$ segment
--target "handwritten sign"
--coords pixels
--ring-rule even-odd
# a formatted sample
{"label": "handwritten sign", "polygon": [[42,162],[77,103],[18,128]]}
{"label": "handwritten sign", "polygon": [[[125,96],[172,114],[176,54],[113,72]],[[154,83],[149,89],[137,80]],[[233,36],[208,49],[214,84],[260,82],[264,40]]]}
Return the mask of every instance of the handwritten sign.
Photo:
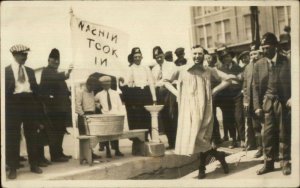
{"label": "handwritten sign", "polygon": [[[89,22],[81,19],[72,14],[71,17],[71,24],[72,46],[73,61],[76,74],[85,72],[83,71],[89,68],[89,72],[100,72],[112,75],[118,75],[122,67],[126,67],[128,65],[127,61],[127,54],[126,56],[128,41],[128,35],[120,30],[107,26],[102,25]],[[82,74],[80,76],[82,79]]]}

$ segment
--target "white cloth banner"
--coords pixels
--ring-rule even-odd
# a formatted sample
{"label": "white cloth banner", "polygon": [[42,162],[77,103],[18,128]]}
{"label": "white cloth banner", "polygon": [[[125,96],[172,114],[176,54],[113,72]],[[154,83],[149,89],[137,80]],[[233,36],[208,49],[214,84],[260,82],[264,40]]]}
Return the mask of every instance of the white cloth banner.
{"label": "white cloth banner", "polygon": [[71,22],[72,48],[74,70],[72,74],[72,78],[75,82],[81,80],[86,80],[89,74],[96,72],[99,72],[115,76],[123,76],[122,74],[128,65],[126,52],[128,47],[128,40],[129,38],[127,34],[117,29],[110,27],[85,21],[77,17],[73,14],[71,14]]}

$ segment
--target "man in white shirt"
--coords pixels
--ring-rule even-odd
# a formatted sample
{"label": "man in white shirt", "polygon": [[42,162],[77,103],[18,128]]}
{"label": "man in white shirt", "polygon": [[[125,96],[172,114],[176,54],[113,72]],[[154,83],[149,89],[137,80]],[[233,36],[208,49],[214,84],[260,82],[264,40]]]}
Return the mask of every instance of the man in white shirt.
{"label": "man in white shirt", "polygon": [[[103,114],[124,114],[122,111],[122,104],[119,93],[116,91],[111,89],[111,77],[107,76],[103,76],[99,78],[99,80],[103,89],[102,91],[96,94],[95,99],[97,108],[101,108],[100,109]],[[111,141],[112,148],[116,149],[115,150],[115,155],[118,156],[124,156],[124,154],[120,152],[119,148],[119,144],[118,140],[114,141]],[[109,142],[105,142],[106,150],[106,154],[107,158],[112,158],[109,146]]]}
{"label": "man in white shirt", "polygon": [[165,132],[168,139],[169,146],[168,149],[174,149],[175,145],[177,126],[178,108],[176,100],[176,96],[169,91],[164,85],[166,82],[170,82],[175,77],[178,72],[177,67],[172,63],[164,61],[165,56],[162,50],[159,46],[155,46],[153,50],[153,58],[156,60],[157,64],[153,67],[152,72],[154,79],[154,81],[158,98],[158,104],[165,105],[159,115],[161,121],[163,125],[164,132]]}
{"label": "man in white shirt", "polygon": [[6,131],[5,129],[6,137],[6,163],[9,168],[8,179],[16,179],[17,175],[16,168],[17,170],[19,164],[20,142],[20,132],[21,126],[23,123],[24,132],[26,140],[27,150],[31,173],[32,172],[40,174],[43,171],[38,167],[37,136],[37,132],[39,128],[39,120],[40,104],[38,98],[38,87],[33,69],[30,68],[24,65],[27,59],[29,48],[23,45],[14,45],[10,50],[15,60],[13,63],[5,68],[5,109]]}

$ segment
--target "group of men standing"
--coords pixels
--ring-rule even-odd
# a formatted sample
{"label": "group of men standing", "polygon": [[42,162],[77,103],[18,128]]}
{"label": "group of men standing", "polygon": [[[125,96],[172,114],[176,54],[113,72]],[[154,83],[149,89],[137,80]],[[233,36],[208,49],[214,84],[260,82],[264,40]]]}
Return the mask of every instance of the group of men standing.
{"label": "group of men standing", "polygon": [[[233,59],[233,53],[225,46],[216,51],[216,56],[210,54],[201,46],[201,54],[207,55],[207,65],[216,70],[211,72],[217,76],[209,77],[210,81],[209,85],[212,91],[220,86],[220,82],[226,80],[226,86],[217,92],[212,92],[212,113],[213,117],[212,142],[218,144],[232,138],[230,148],[238,147],[238,143],[247,150],[258,149],[254,157],[264,156],[264,167],[257,171],[258,175],[272,171],[274,167],[274,162],[280,160],[283,174],[287,175],[291,173],[290,157],[291,137],[291,80],[290,57],[290,42],[280,49],[277,37],[272,33],[266,33],[262,38],[260,45],[253,44],[247,58],[243,57],[245,53],[240,56],[244,63],[244,67],[239,66]],[[69,77],[73,67],[64,72],[57,72],[60,63],[59,50],[53,49],[50,54],[47,67],[43,69],[40,86],[37,84],[34,72],[31,68],[24,66],[27,59],[29,48],[23,45],[15,45],[10,49],[15,61],[5,69],[6,119],[6,163],[9,169],[8,179],[16,179],[16,170],[19,166],[20,148],[20,130],[22,124],[24,130],[30,167],[31,171],[35,173],[43,173],[39,166],[46,166],[51,163],[45,158],[43,148],[40,144],[39,134],[44,131],[49,143],[51,162],[67,162],[70,156],[66,156],[63,152],[62,144],[67,122],[71,112],[70,93],[65,81]],[[133,48],[128,57],[129,69],[126,82],[123,77],[119,79],[119,85],[122,92],[122,98],[126,107],[129,129],[148,129],[151,137],[151,123],[150,114],[144,109],[144,105],[155,104],[161,104],[165,105],[160,114],[160,124],[167,136],[170,150],[175,148],[178,122],[178,94],[176,90],[180,66],[186,65],[187,61],[184,57],[184,48],[178,48],[175,52],[178,58],[173,64],[172,52],[164,53],[160,46],[155,46],[153,50],[153,57],[156,61],[156,65],[151,69],[140,64],[143,58],[140,48]],[[93,80],[89,78],[86,84],[86,89],[80,93],[80,97],[76,97],[76,112],[81,116],[96,112],[96,108],[93,90]],[[119,95],[111,89],[111,78],[106,76],[99,79],[104,89],[97,98],[102,100],[101,108],[103,113],[111,111],[115,104],[122,105]],[[222,141],[220,136],[219,123],[216,117],[216,107],[221,109],[223,116],[224,137]],[[116,155],[123,156],[123,155],[116,145]],[[111,100],[110,96],[115,96],[115,100]],[[195,79],[190,74],[190,79]]]}
{"label": "group of men standing", "polygon": [[48,66],[44,68],[42,72],[40,85],[37,84],[34,70],[25,65],[28,53],[30,49],[23,45],[13,45],[10,50],[15,61],[5,68],[5,112],[6,162],[8,173],[8,179],[15,179],[17,176],[17,169],[23,166],[20,162],[20,149],[21,127],[23,127],[26,143],[29,163],[31,172],[36,173],[42,173],[41,167],[45,167],[52,163],[46,159],[44,155],[44,142],[49,145],[51,160],[53,162],[63,162],[68,161],[71,157],[64,154],[62,146],[64,134],[67,132],[66,129],[67,124],[71,122],[68,118],[70,118],[71,109],[70,92],[65,82],[68,79],[73,68],[72,65],[66,72],[58,72],[58,67],[60,63],[60,57],[58,49],[53,49],[50,54],[48,60]]}

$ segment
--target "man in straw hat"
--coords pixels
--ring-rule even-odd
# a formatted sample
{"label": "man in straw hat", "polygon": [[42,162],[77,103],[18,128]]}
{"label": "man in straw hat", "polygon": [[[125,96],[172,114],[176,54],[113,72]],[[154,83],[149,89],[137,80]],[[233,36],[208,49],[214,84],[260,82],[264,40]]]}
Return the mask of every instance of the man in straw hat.
{"label": "man in straw hat", "polygon": [[[111,77],[109,76],[103,76],[99,78],[99,81],[103,89],[102,91],[96,94],[95,99],[97,107],[100,108],[101,112],[104,114],[124,114],[122,108],[122,104],[120,96],[118,92],[114,90],[111,89]],[[118,156],[124,156],[124,154],[120,152],[119,145],[119,141],[117,140],[115,141],[111,141],[112,148],[116,149],[115,150],[115,155]],[[106,157],[108,158],[112,158],[111,153],[109,145],[109,142],[105,142],[104,144],[106,147]]]}
{"label": "man in straw hat", "polygon": [[223,114],[224,135],[227,136],[226,129],[227,129],[233,139],[229,148],[234,148],[238,146],[237,143],[236,129],[237,129],[239,138],[241,141],[240,147],[244,147],[245,137],[245,128],[244,121],[243,106],[242,83],[242,79],[241,74],[242,76],[243,69],[239,66],[233,61],[234,53],[225,46],[220,47],[222,48],[217,49],[217,53],[220,61],[222,62],[222,66],[219,70],[227,74],[231,74],[236,76],[236,79],[232,81],[232,84],[221,92],[219,95],[222,99],[222,103],[221,107]]}

